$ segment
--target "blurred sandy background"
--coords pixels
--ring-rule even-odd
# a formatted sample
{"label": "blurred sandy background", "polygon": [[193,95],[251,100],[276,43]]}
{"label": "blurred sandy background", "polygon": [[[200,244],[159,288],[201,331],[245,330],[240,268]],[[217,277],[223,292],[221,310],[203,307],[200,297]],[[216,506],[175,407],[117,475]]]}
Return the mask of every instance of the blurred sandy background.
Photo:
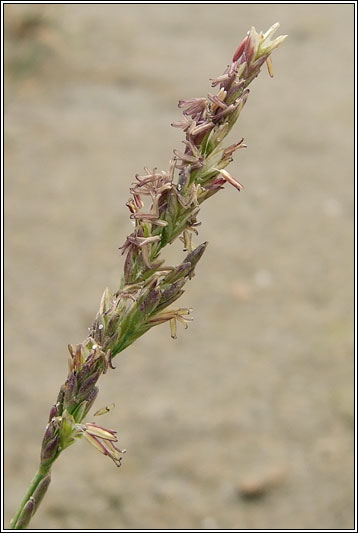
{"label": "blurred sandy background", "polygon": [[123,264],[118,248],[131,230],[126,205],[129,185],[144,165],[166,169],[173,148],[181,146],[182,134],[169,123],[180,118],[177,99],[204,95],[211,90],[208,78],[221,74],[250,25],[266,30],[276,20],[289,39],[273,56],[275,78],[271,81],[265,69],[252,86],[251,95],[230,141],[244,136],[249,149],[239,152],[230,170],[246,186],[241,195],[229,187],[202,207],[199,242],[209,240],[210,245],[181,303],[193,307],[195,320],[186,332],[180,328],[178,341],[171,341],[167,325],[153,329],[116,360],[117,369],[101,379],[97,408],[115,401],[117,407],[100,422],[119,431],[120,445],[128,450],[120,470],[83,441],[68,449],[55,464],[51,489],[31,525],[35,528],[104,528],[108,529],[155,528],[323,528],[353,528],[353,5],[9,5],[5,7],[6,49],[5,141],[6,431],[6,527],[37,466],[41,440],[48,412],[67,373],[67,344],[84,340],[106,285],[115,291]]}

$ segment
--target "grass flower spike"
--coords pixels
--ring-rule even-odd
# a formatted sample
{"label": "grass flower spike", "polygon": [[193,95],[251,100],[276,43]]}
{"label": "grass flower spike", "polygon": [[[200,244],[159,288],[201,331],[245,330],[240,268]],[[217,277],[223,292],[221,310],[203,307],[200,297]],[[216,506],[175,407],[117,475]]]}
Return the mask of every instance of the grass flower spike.
{"label": "grass flower spike", "polygon": [[[90,422],[84,422],[98,394],[97,384],[101,375],[114,368],[113,359],[152,327],[169,322],[171,338],[176,338],[178,321],[186,328],[191,320],[190,309],[172,306],[184,292],[187,282],[194,277],[197,265],[204,253],[208,243],[194,244],[200,222],[198,218],[202,203],[220,191],[227,184],[240,192],[243,185],[226,170],[236,151],[245,147],[242,140],[224,148],[223,141],[237,120],[248,98],[250,85],[266,62],[271,77],[273,73],[270,53],[284,41],[286,35],[270,40],[279,25],[275,23],[266,33],[257,33],[253,27],[240,44],[223,74],[211,80],[211,85],[217,92],[206,97],[181,99],[178,105],[184,117],[171,125],[184,131],[183,149],[175,149],[167,171],[145,168],[143,174],[137,175],[130,189],[131,196],[126,203],[134,228],[120,249],[124,257],[124,270],[118,289],[112,293],[105,288],[98,312],[86,338],[81,344],[69,344],[68,374],[50,411],[42,443],[40,466],[11,524],[11,529],[23,529],[27,526],[38,507],[49,485],[52,465],[64,449],[83,437],[99,451],[120,467],[123,452],[117,446],[117,432]],[[163,248],[179,238],[184,245],[184,256],[179,265],[168,265],[162,255]],[[105,407],[95,414],[102,414],[110,409]]]}

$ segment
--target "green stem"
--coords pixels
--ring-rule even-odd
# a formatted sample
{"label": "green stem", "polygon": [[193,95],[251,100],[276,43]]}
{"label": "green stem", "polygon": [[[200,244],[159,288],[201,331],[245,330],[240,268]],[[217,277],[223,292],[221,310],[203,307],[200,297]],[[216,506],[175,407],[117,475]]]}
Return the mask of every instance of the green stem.
{"label": "green stem", "polygon": [[[19,507],[15,516],[11,522],[10,529],[24,529],[29,522],[47,489],[49,482],[49,476],[47,482],[43,484],[43,489],[38,491],[37,498],[34,496],[36,491],[43,480],[50,474],[51,464],[45,467],[41,466],[40,467],[31,482],[27,492]],[[29,502],[33,504],[27,513],[25,508]],[[32,501],[29,499],[32,498]]]}

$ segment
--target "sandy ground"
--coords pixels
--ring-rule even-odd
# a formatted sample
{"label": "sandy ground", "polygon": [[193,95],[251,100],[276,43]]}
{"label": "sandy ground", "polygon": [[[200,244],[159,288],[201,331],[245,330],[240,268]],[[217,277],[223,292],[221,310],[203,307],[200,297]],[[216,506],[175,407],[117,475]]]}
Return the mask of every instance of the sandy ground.
{"label": "sandy ground", "polygon": [[6,527],[37,466],[41,439],[50,407],[67,372],[67,344],[84,340],[105,286],[116,289],[123,264],[118,248],[131,230],[126,206],[129,185],[144,166],[166,168],[174,147],[181,148],[181,131],[171,128],[169,123],[180,118],[177,99],[205,95],[210,89],[208,78],[222,73],[236,47],[251,25],[264,30],[277,20],[290,38],[274,56],[275,77],[272,81],[264,70],[256,83],[231,139],[244,137],[249,149],[240,152],[229,169],[246,186],[241,195],[229,188],[202,207],[199,242],[211,243],[181,302],[194,308],[194,323],[173,342],[166,325],[153,329],[118,358],[115,370],[102,378],[97,408],[115,401],[116,407],[102,422],[120,432],[120,445],[128,450],[120,470],[83,441],[68,449],[54,466],[52,487],[31,525],[42,529],[225,528],[243,529],[288,528],[353,528],[353,5],[232,5],[6,5],[5,160],[5,403]]}

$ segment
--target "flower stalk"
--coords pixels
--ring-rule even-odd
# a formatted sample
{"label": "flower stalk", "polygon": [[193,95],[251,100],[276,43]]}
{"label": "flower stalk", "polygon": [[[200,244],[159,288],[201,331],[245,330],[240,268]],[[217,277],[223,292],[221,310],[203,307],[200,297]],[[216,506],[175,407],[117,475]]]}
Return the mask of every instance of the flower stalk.
{"label": "flower stalk", "polygon": [[[273,73],[270,53],[284,41],[286,35],[270,40],[279,25],[275,24],[265,33],[257,33],[253,27],[236,50],[231,63],[221,75],[211,80],[213,88],[217,87],[217,92],[206,97],[180,100],[178,105],[183,113],[183,119],[171,125],[183,130],[185,137],[183,150],[175,149],[167,171],[145,168],[145,174],[135,176],[135,181],[130,189],[131,196],[127,203],[134,229],[120,249],[125,258],[123,275],[118,290],[112,294],[108,288],[104,291],[98,312],[87,337],[82,343],[68,346],[69,356],[67,379],[60,389],[56,402],[51,408],[42,444],[40,466],[11,524],[12,529],[25,529],[39,505],[50,483],[51,467],[62,451],[82,437],[119,466],[124,452],[117,447],[117,433],[94,423],[83,423],[98,394],[97,383],[101,375],[114,368],[113,358],[154,326],[169,321],[171,337],[176,338],[178,321],[186,328],[191,320],[189,308],[168,308],[183,294],[185,285],[195,274],[196,267],[207,247],[207,242],[194,246],[192,237],[198,235],[200,205],[228,184],[240,192],[243,187],[226,169],[235,151],[245,147],[242,140],[227,147],[222,147],[223,141],[237,120],[248,98],[250,84],[257,76],[265,62],[271,77]],[[182,240],[186,254],[179,266],[167,265],[161,255],[163,248],[178,238]],[[97,415],[106,412],[105,408],[98,410]]]}

